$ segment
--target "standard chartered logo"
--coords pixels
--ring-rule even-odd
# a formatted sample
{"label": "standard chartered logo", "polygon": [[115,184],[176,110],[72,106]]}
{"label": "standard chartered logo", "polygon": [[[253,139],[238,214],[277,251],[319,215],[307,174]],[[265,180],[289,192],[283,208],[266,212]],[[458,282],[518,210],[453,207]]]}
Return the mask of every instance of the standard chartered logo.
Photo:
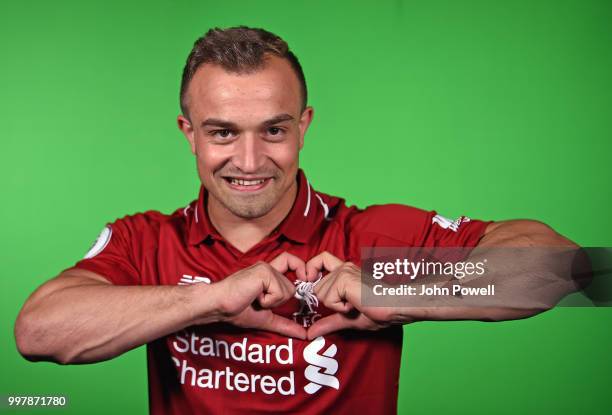
{"label": "standard chartered logo", "polygon": [[[292,395],[296,394],[295,382],[296,378],[293,339],[286,338],[286,343],[270,343],[262,344],[252,341],[247,337],[234,341],[217,339],[187,330],[183,330],[171,336],[172,360],[176,367],[178,380],[181,384],[204,389],[223,389],[235,392]],[[337,353],[337,345],[325,341],[321,335],[309,343],[303,350],[303,359],[308,365],[304,371],[305,382],[304,391],[308,394],[314,394],[324,386],[339,390],[340,384],[336,376],[339,366],[335,357]]]}
{"label": "standard chartered logo", "polygon": [[309,364],[305,370],[304,376],[309,382],[303,389],[309,394],[313,394],[320,390],[322,386],[327,386],[338,390],[340,385],[338,379],[334,376],[338,370],[338,362],[334,358],[337,352],[337,348],[335,344],[329,345],[326,350],[320,353],[325,346],[325,340],[321,335],[306,346],[303,353],[304,360]]}

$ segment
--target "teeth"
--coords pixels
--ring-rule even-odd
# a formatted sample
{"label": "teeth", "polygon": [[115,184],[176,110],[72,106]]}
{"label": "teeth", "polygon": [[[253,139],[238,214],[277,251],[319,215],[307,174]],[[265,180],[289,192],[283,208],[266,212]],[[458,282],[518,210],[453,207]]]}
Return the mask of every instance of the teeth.
{"label": "teeth", "polygon": [[264,179],[254,180],[231,179],[231,183],[234,185],[248,186],[252,186],[261,184],[265,181]]}

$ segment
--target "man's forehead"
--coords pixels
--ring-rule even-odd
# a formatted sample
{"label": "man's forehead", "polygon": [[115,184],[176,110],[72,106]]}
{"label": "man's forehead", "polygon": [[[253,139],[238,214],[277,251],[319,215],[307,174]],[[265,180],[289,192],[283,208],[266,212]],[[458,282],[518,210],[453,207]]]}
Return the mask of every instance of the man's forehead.
{"label": "man's forehead", "polygon": [[292,112],[300,109],[300,85],[297,77],[286,60],[276,57],[272,57],[267,60],[265,65],[257,70],[246,73],[228,72],[219,65],[207,63],[201,66],[193,77],[188,89],[190,111],[194,114],[210,113],[214,112],[216,116],[223,116],[222,112],[237,113],[245,111],[253,111],[265,113]]}

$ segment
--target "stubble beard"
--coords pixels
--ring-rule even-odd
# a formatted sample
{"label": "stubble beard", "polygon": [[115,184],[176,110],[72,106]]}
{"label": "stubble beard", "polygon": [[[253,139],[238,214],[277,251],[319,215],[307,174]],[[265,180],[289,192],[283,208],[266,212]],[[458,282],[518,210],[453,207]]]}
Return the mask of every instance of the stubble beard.
{"label": "stubble beard", "polygon": [[226,209],[234,215],[243,219],[255,219],[266,215],[279,203],[283,193],[283,189],[277,188],[278,184],[281,179],[278,174],[274,174],[271,180],[264,192],[254,195],[245,194],[241,195],[231,194],[235,193],[228,189],[224,179],[216,175],[213,179],[215,184],[214,189],[208,189],[209,193]]}
{"label": "stubble beard", "polygon": [[252,197],[247,196],[238,198],[229,196],[219,199],[223,206],[236,216],[245,219],[254,219],[264,216],[271,211],[278,201],[275,194],[267,195],[262,194]]}

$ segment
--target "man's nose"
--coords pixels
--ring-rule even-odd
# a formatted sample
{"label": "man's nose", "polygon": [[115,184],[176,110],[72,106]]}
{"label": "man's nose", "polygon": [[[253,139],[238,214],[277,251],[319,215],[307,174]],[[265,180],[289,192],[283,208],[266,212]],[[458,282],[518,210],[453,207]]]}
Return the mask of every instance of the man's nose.
{"label": "man's nose", "polygon": [[236,151],[233,162],[233,164],[245,173],[256,173],[265,163],[265,144],[255,134],[247,133],[242,136],[238,141]]}

